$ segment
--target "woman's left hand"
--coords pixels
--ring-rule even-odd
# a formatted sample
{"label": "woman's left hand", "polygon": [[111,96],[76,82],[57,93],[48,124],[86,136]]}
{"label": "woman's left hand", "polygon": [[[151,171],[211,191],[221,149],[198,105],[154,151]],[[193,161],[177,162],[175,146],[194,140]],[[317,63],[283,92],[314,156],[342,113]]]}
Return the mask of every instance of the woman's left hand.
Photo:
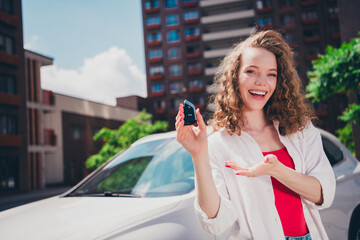
{"label": "woman's left hand", "polygon": [[230,161],[226,161],[226,167],[232,168],[235,172],[236,175],[240,175],[250,177],[256,177],[264,175],[268,175],[273,176],[276,174],[276,170],[282,165],[278,160],[276,156],[272,154],[269,154],[264,157],[263,161],[257,164],[250,168],[244,168]]}

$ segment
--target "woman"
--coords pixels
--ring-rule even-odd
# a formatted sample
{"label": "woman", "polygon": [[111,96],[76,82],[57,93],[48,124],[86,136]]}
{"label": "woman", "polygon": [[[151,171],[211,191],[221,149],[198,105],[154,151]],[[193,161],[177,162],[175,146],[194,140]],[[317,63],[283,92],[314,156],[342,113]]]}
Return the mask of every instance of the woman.
{"label": "woman", "polygon": [[214,131],[207,139],[206,126],[198,108],[196,112],[198,121],[196,126],[184,126],[184,111],[181,103],[176,119],[177,139],[192,156],[195,171],[196,193],[195,209],[200,223],[207,232],[216,235],[224,235],[229,239],[294,239],[328,239],[317,209],[329,207],[333,201],[335,190],[335,180],[333,171],[323,150],[320,133],[312,124],[313,113],[300,92],[301,82],[293,65],[290,48],[279,33],[271,30],[256,33],[237,45],[224,59],[220,66],[220,70],[216,78],[219,89],[215,97],[216,107],[212,123]]}

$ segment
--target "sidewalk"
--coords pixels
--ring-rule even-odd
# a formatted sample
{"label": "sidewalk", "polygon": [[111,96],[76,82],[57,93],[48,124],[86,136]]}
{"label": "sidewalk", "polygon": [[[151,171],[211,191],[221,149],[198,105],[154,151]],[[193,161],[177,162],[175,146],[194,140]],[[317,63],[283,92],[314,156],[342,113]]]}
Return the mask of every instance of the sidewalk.
{"label": "sidewalk", "polygon": [[71,186],[61,186],[57,187],[50,187],[39,190],[35,190],[25,193],[20,193],[8,196],[2,197],[0,197],[0,211],[2,211],[18,206],[35,201],[47,198],[61,194],[65,192],[71,188]]}

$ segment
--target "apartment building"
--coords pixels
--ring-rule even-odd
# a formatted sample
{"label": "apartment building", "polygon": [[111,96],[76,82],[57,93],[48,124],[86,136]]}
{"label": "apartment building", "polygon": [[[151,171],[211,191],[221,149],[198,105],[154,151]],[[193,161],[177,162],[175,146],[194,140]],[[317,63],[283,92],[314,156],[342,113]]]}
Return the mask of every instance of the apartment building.
{"label": "apartment building", "polygon": [[25,191],[29,190],[28,181],[27,140],[26,117],[26,96],[25,80],[23,40],[23,32],[22,17],[21,0],[5,0],[0,2],[0,195],[18,191]]}

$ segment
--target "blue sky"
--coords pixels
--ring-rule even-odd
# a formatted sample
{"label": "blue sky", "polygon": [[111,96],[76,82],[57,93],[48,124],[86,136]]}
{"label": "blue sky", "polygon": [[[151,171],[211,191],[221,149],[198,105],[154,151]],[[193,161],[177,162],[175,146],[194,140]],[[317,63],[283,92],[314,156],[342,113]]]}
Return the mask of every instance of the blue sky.
{"label": "blue sky", "polygon": [[[141,0],[63,0],[59,1],[39,0],[22,0],[23,16],[24,44],[25,48],[54,58],[54,66],[45,67],[41,70],[42,78],[42,87],[57,92],[109,104],[115,104],[115,97],[125,96],[130,94],[145,95],[146,91],[144,87],[136,89],[137,85],[145,85],[145,69],[141,5]],[[108,99],[100,98],[99,88],[105,91],[113,91],[114,99],[110,101],[109,93],[102,95]],[[85,91],[85,87],[94,89],[86,95],[80,94]],[[111,84],[106,88],[97,85],[100,79],[102,84]],[[96,94],[98,97],[89,97],[90,94]],[[92,79],[91,75],[96,75],[98,79]],[[75,82],[73,87],[71,82]],[[120,87],[116,91],[115,87]]]}

